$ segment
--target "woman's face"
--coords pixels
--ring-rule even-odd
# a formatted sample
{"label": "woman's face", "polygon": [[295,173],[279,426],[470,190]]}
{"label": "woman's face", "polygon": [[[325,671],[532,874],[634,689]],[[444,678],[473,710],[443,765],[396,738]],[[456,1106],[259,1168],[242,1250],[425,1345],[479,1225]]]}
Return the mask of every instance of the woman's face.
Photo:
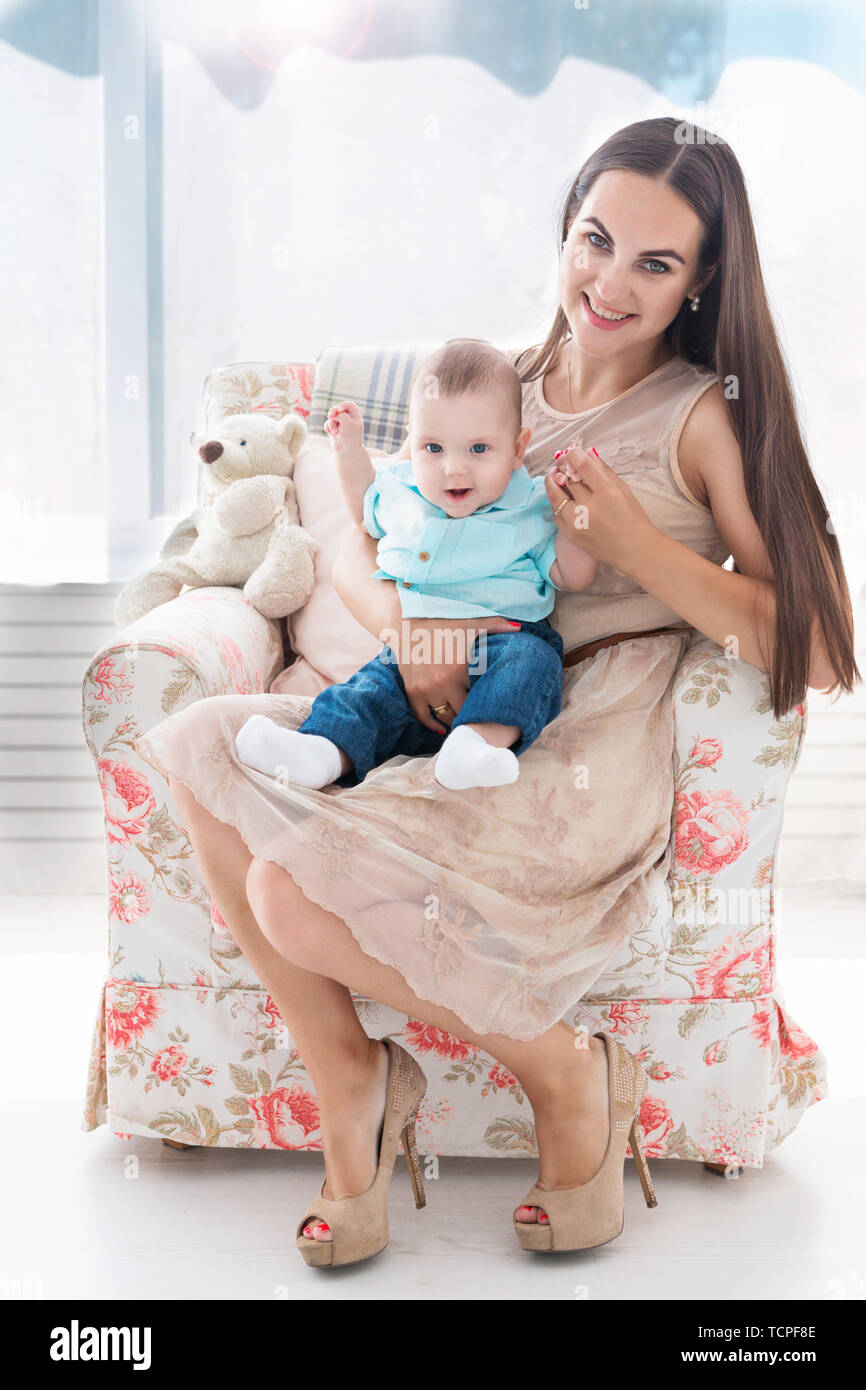
{"label": "woman's face", "polygon": [[[597,178],[570,227],[560,258],[559,283],[561,302],[578,347],[595,357],[610,357],[654,344],[677,314],[685,298],[698,291],[697,266],[703,224],[686,202],[664,182],[625,170],[607,170]],[[627,317],[613,320],[597,316],[595,309]]]}

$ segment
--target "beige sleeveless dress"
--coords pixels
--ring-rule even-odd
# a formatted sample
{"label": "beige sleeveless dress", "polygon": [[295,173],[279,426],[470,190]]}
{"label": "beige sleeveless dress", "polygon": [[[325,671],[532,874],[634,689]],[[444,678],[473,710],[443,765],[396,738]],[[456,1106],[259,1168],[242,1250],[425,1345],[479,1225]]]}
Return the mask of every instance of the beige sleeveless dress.
{"label": "beige sleeveless dress", "polygon": [[[695,630],[683,623],[683,636],[673,633],[616,644],[565,670],[562,712],[520,759],[519,779],[506,787],[448,791],[433,779],[432,758],[393,757],[356,787],[313,791],[285,785],[238,762],[233,736],[251,714],[261,712],[287,728],[297,728],[310,710],[311,697],[283,694],[215,696],[196,702],[136,739],[135,748],[152,767],[187,784],[210,813],[236,827],[253,854],[283,865],[309,899],[343,918],[365,953],[397,969],[419,997],[451,1009],[470,1029],[528,1040],[562,1019],[598,978],[626,938],[644,924],[660,880],[667,876],[673,791],[671,678]],[[676,443],[691,407],[716,377],[675,357],[611,402],[573,416],[549,408],[539,380],[524,385],[525,422],[533,428],[526,463],[530,474],[545,473],[556,450],[578,436],[627,482],[656,527],[719,565],[729,557],[710,512],[689,493],[676,464]],[[552,617],[567,650],[601,635],[680,623],[681,618],[610,566],[600,564],[592,584],[578,594],[560,594]]]}

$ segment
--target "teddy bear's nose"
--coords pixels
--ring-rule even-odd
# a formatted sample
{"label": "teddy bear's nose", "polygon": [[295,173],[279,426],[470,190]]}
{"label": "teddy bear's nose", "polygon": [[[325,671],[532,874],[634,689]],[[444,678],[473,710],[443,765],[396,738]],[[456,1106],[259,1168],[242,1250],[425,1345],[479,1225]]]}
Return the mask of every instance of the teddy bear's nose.
{"label": "teddy bear's nose", "polygon": [[223,446],[217,441],[209,441],[200,448],[199,453],[204,463],[212,464],[220,457],[223,452]]}

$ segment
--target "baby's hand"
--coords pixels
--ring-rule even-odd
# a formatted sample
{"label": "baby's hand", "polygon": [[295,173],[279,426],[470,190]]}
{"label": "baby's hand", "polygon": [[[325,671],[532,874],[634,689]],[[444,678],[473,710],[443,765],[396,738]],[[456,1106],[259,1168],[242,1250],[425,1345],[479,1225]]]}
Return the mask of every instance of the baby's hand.
{"label": "baby's hand", "polygon": [[327,418],[324,423],[324,428],[330,437],[334,451],[338,453],[345,448],[352,448],[363,445],[363,421],[357,405],[350,401],[343,401],[329,410]]}
{"label": "baby's hand", "polygon": [[599,457],[594,447],[588,451],[579,450],[575,445],[569,445],[564,449],[556,452],[554,461],[557,466],[554,478],[558,485],[562,486],[564,482],[571,481],[583,482],[579,470],[579,459],[589,453]]}

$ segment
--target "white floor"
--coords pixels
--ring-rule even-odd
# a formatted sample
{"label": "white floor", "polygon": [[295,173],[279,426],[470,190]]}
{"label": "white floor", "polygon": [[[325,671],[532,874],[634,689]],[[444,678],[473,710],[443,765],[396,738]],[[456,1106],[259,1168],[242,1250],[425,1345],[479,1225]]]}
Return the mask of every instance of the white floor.
{"label": "white floor", "polygon": [[659,1206],[646,1209],[632,1164],[626,1164],[626,1225],[619,1239],[586,1255],[532,1256],[516,1247],[510,1212],[535,1177],[534,1164],[523,1160],[441,1160],[439,1180],[427,1182],[428,1207],[416,1213],[401,1158],[391,1188],[392,1246],[369,1264],[330,1273],[307,1270],[294,1246],[294,1224],[321,1180],[320,1156],[196,1149],[180,1152],[142,1138],[120,1141],[107,1130],[81,1132],[80,1115],[90,1030],[104,967],[105,911],[99,898],[0,898],[5,981],[0,1082],[4,1205],[0,1298],[320,1299],[866,1299],[866,1131],[862,1000],[866,997],[866,899],[817,888],[780,894],[780,971],[787,1005],[829,1058],[831,1097],[808,1110],[796,1131],[757,1169],[729,1182],[692,1163],[655,1162],[652,1167]]}

